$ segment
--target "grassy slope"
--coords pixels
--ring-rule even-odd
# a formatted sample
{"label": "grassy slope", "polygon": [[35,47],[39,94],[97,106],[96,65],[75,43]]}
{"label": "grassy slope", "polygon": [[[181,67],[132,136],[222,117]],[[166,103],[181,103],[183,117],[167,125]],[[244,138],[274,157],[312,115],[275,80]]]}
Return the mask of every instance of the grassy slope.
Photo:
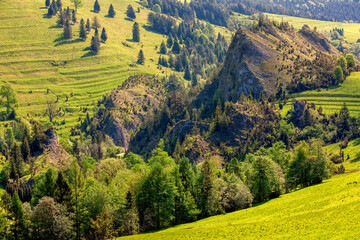
{"label": "grassy slope", "polygon": [[[73,26],[74,41],[67,43],[57,40],[61,39],[62,28],[56,27],[57,16],[50,19],[44,17],[48,10],[43,8],[45,0],[1,0],[0,6],[0,83],[9,82],[18,93],[20,105],[19,112],[22,116],[31,115],[43,121],[48,121],[42,115],[47,98],[55,98],[53,94],[46,95],[46,88],[50,89],[60,96],[60,105],[67,109],[65,116],[56,120],[59,121],[66,120],[66,124],[57,127],[58,132],[62,135],[69,135],[69,129],[77,123],[80,117],[86,115],[79,109],[87,106],[90,110],[94,103],[105,94],[122,83],[128,76],[141,73],[164,75],[171,73],[169,69],[157,70],[158,51],[154,47],[160,44],[162,40],[166,40],[165,36],[151,32],[147,27],[147,20],[148,10],[140,6],[138,1],[130,0],[100,0],[101,12],[97,14],[92,12],[94,0],[83,0],[83,6],[79,9],[78,22],[83,18],[92,18],[97,15],[101,25],[105,27],[108,35],[108,41],[101,45],[101,53],[96,56],[89,55],[86,48],[90,46],[91,37],[94,33],[93,29],[85,42],[77,40],[79,25]],[[137,14],[136,20],[140,25],[141,43],[131,42],[133,21],[126,20],[125,12],[129,3],[136,9],[141,7],[141,12]],[[130,67],[131,62],[136,62],[140,47],[144,51],[146,62],[145,66]],[[115,19],[105,17],[111,2],[114,6],[116,13]],[[66,66],[53,66],[52,61],[61,63],[67,60]],[[71,6],[70,0],[63,0],[63,7]],[[71,94],[75,95],[66,102],[66,96]],[[224,29],[216,28],[216,30],[225,33]],[[129,44],[131,48],[124,46],[123,42]],[[184,73],[178,73],[181,77]]]}
{"label": "grassy slope", "polygon": [[325,181],[324,183],[293,192],[259,205],[252,208],[224,215],[207,218],[193,223],[180,225],[158,232],[127,237],[129,239],[244,239],[353,239],[357,238],[359,234],[358,222],[360,221],[360,215],[358,210],[360,206],[360,172],[357,172],[349,174],[341,175]]}

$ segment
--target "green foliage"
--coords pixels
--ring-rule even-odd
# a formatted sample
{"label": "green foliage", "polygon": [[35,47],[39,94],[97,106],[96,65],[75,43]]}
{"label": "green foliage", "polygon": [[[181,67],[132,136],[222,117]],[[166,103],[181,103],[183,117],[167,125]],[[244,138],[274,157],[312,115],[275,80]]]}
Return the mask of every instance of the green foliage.
{"label": "green foliage", "polygon": [[12,197],[11,206],[10,206],[12,225],[10,226],[11,234],[12,232],[12,237],[17,240],[24,240],[28,239],[28,232],[25,224],[25,220],[23,207],[17,192],[15,192]]}
{"label": "green foliage", "polygon": [[344,78],[343,75],[343,71],[341,67],[339,66],[337,66],[334,70],[333,76],[335,80],[335,84],[339,84],[339,83],[343,82]]}
{"label": "green foliage", "polygon": [[172,48],[172,52],[176,54],[179,54],[181,50],[181,48],[178,41],[178,39],[175,35],[175,37]]}
{"label": "green foliage", "polygon": [[79,9],[77,8],[81,8],[83,4],[82,1],[83,0],[71,0],[71,1],[75,8],[75,12],[76,11]]}
{"label": "green foliage", "polygon": [[94,54],[98,54],[100,50],[100,42],[98,32],[96,28],[94,36],[92,38],[91,43],[91,47],[90,45],[91,50]]}
{"label": "green foliage", "polygon": [[347,67],[350,68],[355,68],[356,66],[356,61],[354,55],[350,54],[347,54],[346,57]]}
{"label": "green foliage", "polygon": [[251,193],[249,189],[243,184],[239,177],[233,174],[232,174],[228,176],[227,177],[225,185],[225,186],[222,187],[221,199],[221,203],[222,207],[226,212],[230,212],[251,207],[253,198]]}
{"label": "green foliage", "polygon": [[116,14],[116,13],[112,4],[111,3],[108,11],[108,16],[112,18],[114,18]]}
{"label": "green foliage", "polygon": [[347,64],[348,66],[346,59],[344,57],[340,57],[337,62],[337,65],[340,66],[343,71],[346,71],[347,69]]}
{"label": "green foliage", "polygon": [[140,42],[140,31],[139,26],[137,22],[135,22],[133,26],[132,32],[133,34],[133,41],[136,42]]}
{"label": "green foliage", "polygon": [[143,65],[144,65],[145,61],[145,59],[144,54],[142,49],[140,49],[138,56],[138,58],[137,63]]}
{"label": "green foliage", "polygon": [[287,175],[288,186],[293,189],[295,189],[299,186],[304,187],[321,182],[328,177],[328,172],[326,168],[326,161],[327,163],[326,155],[318,144],[319,143],[314,142],[310,145],[303,141],[294,151],[294,156],[290,164],[289,169]]}
{"label": "green foliage", "polygon": [[0,91],[0,98],[1,96],[0,102],[0,106],[6,108],[7,116],[16,110],[18,106],[18,102],[17,98],[16,93],[10,84],[5,84],[1,86]]}
{"label": "green foliage", "polygon": [[336,124],[338,128],[338,134],[341,136],[350,136],[349,132],[350,130],[351,124],[350,119],[351,121],[350,114],[350,113],[347,107],[346,103],[344,103],[342,108],[340,110],[338,118]]}
{"label": "green foliage", "polygon": [[164,41],[163,40],[160,46],[160,54],[166,54],[167,52],[167,48]]}
{"label": "green foliage", "polygon": [[105,43],[107,40],[108,39],[107,34],[105,28],[103,28],[102,31],[101,36],[101,40]]}
{"label": "green foliage", "polygon": [[168,48],[172,48],[173,44],[173,39],[172,34],[169,34],[168,38],[167,39],[167,46]]}
{"label": "green foliage", "polygon": [[72,28],[70,24],[69,20],[66,20],[65,24],[64,25],[64,38],[67,39],[71,39],[72,37]]}
{"label": "green foliage", "polygon": [[45,6],[48,7],[50,6],[50,0],[45,0]]}
{"label": "green foliage", "polygon": [[32,206],[36,206],[41,198],[45,197],[49,197],[53,198],[54,196],[56,185],[57,174],[55,169],[53,168],[49,168],[46,172],[41,174],[36,177],[32,193],[33,196],[31,200],[31,204]]}
{"label": "green foliage", "polygon": [[[83,41],[85,41],[87,37],[87,33],[85,29],[85,24],[84,26],[85,22],[84,24],[84,19],[81,19],[80,23],[80,27],[79,36]],[[88,20],[89,22],[89,19]]]}
{"label": "green foliage", "polygon": [[132,19],[135,19],[136,17],[135,11],[134,10],[132,6],[130,5],[128,5],[126,13],[128,15],[126,16]]}
{"label": "green foliage", "polygon": [[155,13],[161,13],[161,8],[159,4],[155,4],[152,9]]}
{"label": "green foliage", "polygon": [[55,185],[54,190],[54,200],[58,203],[62,204],[68,208],[70,210],[72,206],[71,202],[72,198],[72,191],[62,171],[59,171]]}
{"label": "green foliage", "polygon": [[98,1],[99,0],[95,0],[94,7],[95,8],[93,8],[95,13],[96,13],[100,12],[101,8],[100,10],[100,5]]}
{"label": "green foliage", "polygon": [[91,31],[91,27],[89,18],[88,18],[86,24],[85,28],[86,26],[86,31],[89,32]]}
{"label": "green foliage", "polygon": [[255,156],[252,163],[250,177],[249,176],[250,188],[252,193],[254,197],[254,202],[261,202],[266,200],[271,197],[275,197],[280,195],[280,185],[276,170],[273,161],[269,157],[263,156]]}

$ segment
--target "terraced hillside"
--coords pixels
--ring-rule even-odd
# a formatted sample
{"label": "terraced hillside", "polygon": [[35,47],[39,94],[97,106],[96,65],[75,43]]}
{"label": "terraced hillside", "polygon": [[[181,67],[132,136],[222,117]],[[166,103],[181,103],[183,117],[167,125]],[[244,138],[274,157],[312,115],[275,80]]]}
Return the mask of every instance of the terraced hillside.
{"label": "terraced hillside", "polygon": [[[325,112],[329,114],[331,113],[338,112],[345,102],[353,117],[358,117],[360,113],[360,72],[354,72],[341,84],[337,86],[330,87],[329,89],[323,89],[308,91],[303,92],[294,94],[294,97],[299,100],[305,100],[316,105],[316,107],[322,107]],[[288,110],[292,107],[292,100],[291,98],[284,107],[283,113]]]}
{"label": "terraced hillside", "polygon": [[239,239],[356,239],[359,235],[358,223],[360,220],[360,215],[358,210],[360,206],[360,172],[359,171],[349,174],[339,175],[320,184],[283,195],[280,198],[274,199],[251,208],[228,214],[212,217],[195,222],[181,225],[161,231],[153,233],[130,236],[124,239]]}
{"label": "terraced hillside", "polygon": [[[79,117],[86,115],[86,110],[90,111],[98,99],[115,87],[122,84],[125,79],[132,75],[140,73],[148,74],[165,75],[171,73],[170,69],[157,69],[157,63],[159,55],[159,49],[155,49],[166,37],[151,31],[147,25],[147,16],[149,11],[141,6],[138,1],[126,0],[101,0],[101,13],[92,12],[94,0],[83,0],[83,5],[78,11],[78,22],[73,28],[74,38],[68,42],[61,40],[63,30],[56,25],[57,17],[46,18],[45,0],[2,0],[0,4],[0,83],[9,82],[17,91],[20,103],[19,112],[24,118],[28,114],[45,122],[46,118],[43,115],[46,99],[59,97],[59,104],[66,109],[65,116],[56,120],[61,123],[57,128],[59,134],[69,134],[69,129],[79,121]],[[81,18],[92,20],[94,16],[98,16],[101,26],[106,28],[108,39],[106,43],[101,45],[100,55],[92,56],[88,49],[94,30],[88,35],[88,39],[84,42],[78,39],[79,23]],[[136,13],[136,22],[140,24],[141,43],[131,42],[133,21],[126,19],[126,9],[130,3],[136,11],[140,7],[140,13]],[[137,60],[137,54],[142,47],[146,59],[145,66],[129,66]],[[116,13],[115,19],[106,17],[111,2],[114,6]],[[70,0],[63,0],[63,7],[72,6]]]}

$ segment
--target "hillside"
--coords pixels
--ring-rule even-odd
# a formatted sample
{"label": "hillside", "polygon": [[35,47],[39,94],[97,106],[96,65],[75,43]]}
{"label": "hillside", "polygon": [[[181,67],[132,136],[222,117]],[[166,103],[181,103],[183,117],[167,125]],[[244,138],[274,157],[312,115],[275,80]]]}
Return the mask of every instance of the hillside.
{"label": "hillside", "polygon": [[251,208],[228,214],[212,217],[199,221],[174,227],[157,232],[122,238],[118,239],[245,239],[328,239],[355,239],[359,234],[357,225],[360,220],[360,216],[357,209],[360,207],[360,189],[358,186],[360,178],[360,172],[337,176],[320,184],[293,192],[280,197],[258,205]]}
{"label": "hillside", "polygon": [[[59,96],[59,104],[65,111],[65,115],[56,120],[59,124],[54,125],[60,135],[69,136],[71,128],[80,123],[79,117],[84,118],[102,96],[121,84],[129,76],[141,73],[145,74],[168,75],[174,71],[164,67],[158,68],[157,63],[160,55],[158,47],[162,41],[166,41],[166,36],[153,32],[149,27],[147,21],[149,10],[141,6],[138,2],[130,0],[120,1],[101,0],[101,13],[92,12],[94,0],[83,0],[83,6],[78,9],[77,24],[73,26],[74,39],[69,42],[61,40],[63,29],[56,24],[57,16],[50,18],[46,17],[47,10],[43,0],[32,0],[16,1],[5,0],[0,2],[0,24],[2,33],[0,37],[0,81],[10,83],[17,93],[19,100],[19,114],[29,119],[33,117],[45,123],[49,121],[42,115],[48,98],[55,99]],[[106,43],[101,45],[100,54],[92,57],[88,50],[94,30],[90,32],[85,42],[78,40],[79,22],[81,18],[93,20],[94,15],[98,17],[101,27],[105,27],[109,38]],[[141,42],[137,43],[132,41],[132,27],[134,22],[126,18],[126,8],[130,3],[136,11],[140,7],[140,13],[136,13],[136,21],[140,26]],[[135,65],[138,52],[142,47],[146,60],[145,65]],[[114,6],[117,15],[113,18],[105,17],[111,2]],[[72,6],[70,0],[63,0],[63,7]],[[228,31],[217,27],[216,31],[226,32]],[[176,73],[182,77],[184,73]],[[51,90],[47,95],[47,89]]]}

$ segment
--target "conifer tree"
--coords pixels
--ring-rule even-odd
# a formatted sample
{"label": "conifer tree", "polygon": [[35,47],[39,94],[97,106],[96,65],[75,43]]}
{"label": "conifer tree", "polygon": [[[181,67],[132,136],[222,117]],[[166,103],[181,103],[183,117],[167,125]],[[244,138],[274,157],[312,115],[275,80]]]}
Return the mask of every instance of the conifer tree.
{"label": "conifer tree", "polygon": [[215,182],[214,183],[215,177],[215,173],[213,168],[209,160],[206,159],[203,163],[202,170],[202,180],[200,192],[200,204],[199,202],[202,217],[205,217],[210,216],[218,212],[219,208],[220,208],[220,204],[219,200],[216,195]]}
{"label": "conifer tree", "polygon": [[91,27],[89,18],[88,17],[86,24],[86,31],[89,32],[91,31]]}
{"label": "conifer tree", "polygon": [[133,33],[133,41],[136,42],[140,42],[140,31],[139,26],[137,22],[135,22],[133,26],[133,31],[132,29]]}
{"label": "conifer tree", "polygon": [[14,238],[14,239],[19,240],[24,240],[28,239],[27,236],[27,232],[23,207],[21,201],[20,201],[18,193],[15,191],[12,198],[10,211],[11,209],[11,216],[13,223],[11,226],[11,231]]}
{"label": "conifer tree", "polygon": [[48,7],[50,6],[50,0],[45,0],[45,4],[47,8]]}
{"label": "conifer tree", "polygon": [[172,52],[176,54],[179,54],[181,50],[178,40],[178,39],[175,35],[174,44],[173,42]]}
{"label": "conifer tree", "polygon": [[20,144],[16,142],[16,143],[13,144],[11,151],[11,168],[10,177],[15,179],[21,177],[22,168],[23,164],[23,159]]}
{"label": "conifer tree", "polygon": [[134,10],[132,6],[130,5],[128,5],[126,13],[129,18],[134,19],[136,18],[136,15]]}
{"label": "conifer tree", "polygon": [[80,27],[79,36],[83,41],[85,41],[87,37],[87,33],[85,29],[84,23],[84,19],[81,19],[80,23]]}
{"label": "conifer tree", "polygon": [[57,22],[59,26],[63,27],[65,23],[65,18],[66,20],[64,12],[63,12],[61,8],[59,11],[58,17],[58,21]]}
{"label": "conifer tree", "polygon": [[59,9],[58,10],[57,5],[55,1],[56,0],[53,0],[51,4],[51,5],[53,9],[53,15],[56,15]]}
{"label": "conifer tree", "polygon": [[112,4],[111,4],[109,8],[108,15],[108,16],[112,18],[115,17],[116,13]]}
{"label": "conifer tree", "polygon": [[173,38],[171,32],[167,39],[167,47],[170,48],[173,46]]}
{"label": "conifer tree", "polygon": [[71,39],[72,37],[72,28],[70,24],[69,20],[66,20],[65,24],[64,25],[64,38],[67,39]]}
{"label": "conifer tree", "polygon": [[29,162],[28,161],[31,155],[31,152],[27,136],[25,136],[23,140],[22,146],[22,150],[23,158],[25,161],[25,162]]}
{"label": "conifer tree", "polygon": [[160,46],[160,53],[162,54],[166,54],[167,53],[167,49],[165,44],[164,41],[163,41]]}
{"label": "conifer tree", "polygon": [[73,10],[72,13],[72,22],[75,23],[77,22],[77,19],[75,10]]}
{"label": "conifer tree", "polygon": [[96,13],[100,12],[100,5],[98,1],[99,0],[96,0],[94,4],[94,12]]}
{"label": "conifer tree", "polygon": [[100,49],[100,42],[99,38],[98,31],[99,30],[95,29],[95,33],[93,37],[92,36],[91,46],[91,50],[94,54],[98,54]]}
{"label": "conifer tree", "polygon": [[145,61],[145,59],[142,49],[139,51],[137,63],[143,65],[144,65]]}
{"label": "conifer tree", "polygon": [[57,8],[58,10],[62,9],[62,4],[61,0],[57,0],[56,3]]}
{"label": "conifer tree", "polygon": [[101,26],[99,21],[97,17],[95,16],[93,19],[92,27],[95,29],[102,27]]}
{"label": "conifer tree", "polygon": [[55,12],[53,8],[53,5],[49,5],[51,6],[48,8],[48,14],[47,12],[48,17],[52,17],[55,13],[53,12]]}
{"label": "conifer tree", "polygon": [[107,41],[108,38],[107,35],[105,28],[102,29],[101,38],[104,43]]}
{"label": "conifer tree", "polygon": [[54,196],[54,200],[59,203],[65,205],[70,211],[71,205],[72,196],[71,193],[71,189],[69,185],[66,180],[62,171],[61,170],[58,174],[57,179],[55,185]]}
{"label": "conifer tree", "polygon": [[188,62],[187,60],[185,67],[184,79],[189,80],[191,80],[191,76],[190,67]]}

